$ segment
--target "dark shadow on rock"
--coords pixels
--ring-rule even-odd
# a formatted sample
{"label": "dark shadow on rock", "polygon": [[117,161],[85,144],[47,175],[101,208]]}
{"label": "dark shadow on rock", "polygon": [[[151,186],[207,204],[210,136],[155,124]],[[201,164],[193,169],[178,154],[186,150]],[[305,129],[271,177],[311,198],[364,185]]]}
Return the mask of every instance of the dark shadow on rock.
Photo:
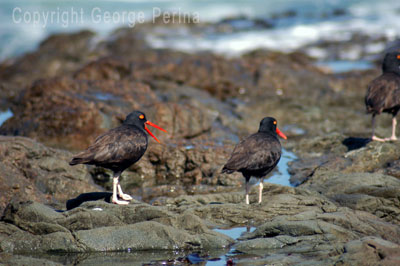
{"label": "dark shadow on rock", "polygon": [[71,199],[66,202],[66,206],[67,210],[70,210],[79,206],[83,203],[87,201],[90,201],[103,200],[109,203],[112,196],[112,193],[110,192],[92,192],[90,193],[85,193],[81,194],[77,197],[73,199]]}
{"label": "dark shadow on rock", "polygon": [[372,141],[371,138],[365,138],[351,137],[347,137],[349,138],[344,139],[342,143],[344,145],[348,148],[348,152],[349,151],[361,148],[365,146],[370,142]]}

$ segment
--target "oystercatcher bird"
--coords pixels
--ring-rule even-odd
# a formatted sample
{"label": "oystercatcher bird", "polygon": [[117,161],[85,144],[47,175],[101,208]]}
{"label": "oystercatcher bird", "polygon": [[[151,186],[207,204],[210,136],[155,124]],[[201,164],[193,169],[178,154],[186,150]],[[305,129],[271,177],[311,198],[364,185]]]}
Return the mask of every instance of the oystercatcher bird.
{"label": "oystercatcher bird", "polygon": [[230,158],[223,168],[221,173],[232,173],[236,171],[241,172],[246,180],[246,204],[249,204],[249,181],[252,176],[261,179],[259,185],[259,204],[262,200],[263,180],[266,175],[275,168],[279,161],[281,156],[281,145],[277,135],[284,139],[288,139],[278,128],[276,119],[270,117],[266,117],[261,120],[258,132],[244,139],[235,146]]}
{"label": "oystercatcher bird", "polygon": [[[383,71],[382,75],[373,80],[369,85],[365,98],[365,102],[367,110],[367,113],[372,113],[372,140],[381,141],[397,140],[396,133],[396,125],[397,123],[396,116],[400,108],[400,49],[397,51],[393,51],[386,54],[382,66]],[[375,136],[375,116],[382,112],[392,114],[392,137],[383,139]]]}
{"label": "oystercatcher bird", "polygon": [[[147,125],[152,126],[162,131],[167,132],[164,129],[154,124],[147,120],[145,114],[139,111],[134,111],[127,116],[122,125],[110,130],[96,139],[94,143],[85,150],[78,154],[70,161],[69,165],[86,164],[99,166],[113,170],[113,189],[112,202],[116,204],[128,204],[132,197],[127,194],[124,194],[119,183],[119,178],[122,172],[131,165],[138,161],[146,151],[148,143],[148,138],[145,132],[146,130],[157,142],[161,142],[148,130]],[[119,200],[117,196],[117,192],[119,197],[124,200]]]}

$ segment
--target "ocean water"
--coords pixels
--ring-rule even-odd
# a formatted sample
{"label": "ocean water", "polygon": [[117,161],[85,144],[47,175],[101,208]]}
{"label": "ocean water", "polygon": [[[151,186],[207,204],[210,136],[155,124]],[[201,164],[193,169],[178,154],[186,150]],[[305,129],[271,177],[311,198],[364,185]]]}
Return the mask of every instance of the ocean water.
{"label": "ocean water", "polygon": [[[237,55],[256,48],[266,48],[284,51],[291,51],[303,46],[323,40],[345,40],[350,38],[353,32],[377,37],[382,36],[392,41],[400,36],[400,0],[330,0],[326,1],[306,0],[213,0],[106,0],[59,1],[45,0],[2,0],[0,4],[0,60],[35,49],[39,43],[51,33],[76,31],[82,29],[90,29],[98,32],[100,36],[105,36],[114,29],[123,26],[134,26],[143,21],[150,21],[162,11],[198,17],[200,22],[217,22],[225,18],[242,16],[266,20],[274,26],[270,28],[253,27],[249,21],[235,21],[234,27],[243,29],[232,32],[195,34],[185,31],[170,33],[149,35],[147,39],[154,47],[165,47],[188,51],[208,50],[229,55]],[[309,51],[318,57],[320,51]],[[370,47],[381,51],[384,47]]]}
{"label": "ocean water", "polygon": [[13,115],[12,111],[9,109],[5,110],[0,110],[0,126],[8,119],[12,117]]}

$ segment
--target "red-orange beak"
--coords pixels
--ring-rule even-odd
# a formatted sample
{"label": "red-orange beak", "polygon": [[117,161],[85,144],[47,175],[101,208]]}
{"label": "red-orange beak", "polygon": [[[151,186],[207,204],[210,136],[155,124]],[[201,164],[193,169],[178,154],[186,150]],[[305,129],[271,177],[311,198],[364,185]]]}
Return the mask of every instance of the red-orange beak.
{"label": "red-orange beak", "polygon": [[397,59],[400,59],[400,53],[398,56],[397,54]]}
{"label": "red-orange beak", "polygon": [[277,127],[276,129],[276,133],[282,138],[286,140],[287,139],[286,135],[281,132]]}
{"label": "red-orange beak", "polygon": [[147,127],[147,125],[149,125],[158,129],[162,131],[167,132],[166,130],[155,124],[149,121],[146,121],[145,124],[145,129],[148,133],[150,135],[158,142],[160,143],[160,142],[152,133]]}

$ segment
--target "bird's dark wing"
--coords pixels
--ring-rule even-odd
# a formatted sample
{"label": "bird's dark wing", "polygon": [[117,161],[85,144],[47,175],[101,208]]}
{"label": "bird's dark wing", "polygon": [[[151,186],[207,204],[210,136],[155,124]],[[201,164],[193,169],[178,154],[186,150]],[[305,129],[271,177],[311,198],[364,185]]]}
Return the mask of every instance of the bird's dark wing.
{"label": "bird's dark wing", "polygon": [[391,73],[385,73],[371,82],[368,88],[367,93],[365,99],[365,103],[367,108],[367,112],[371,113],[380,114],[384,110],[393,108],[400,105],[400,78],[398,75]]}
{"label": "bird's dark wing", "polygon": [[126,161],[133,161],[133,163],[141,158],[147,147],[147,138],[144,133],[138,130],[134,130],[130,127],[120,126],[109,131],[97,138],[94,143],[85,150],[75,156],[69,164],[76,164],[80,163],[100,165],[111,165],[125,162]]}
{"label": "bird's dark wing", "polygon": [[238,171],[242,169],[245,169],[249,171],[255,171],[266,168],[274,167],[279,160],[281,155],[281,146],[279,141],[276,137],[269,135],[259,136],[263,133],[257,133],[252,135],[238,143],[234,149],[230,158],[224,167],[222,172],[227,172]]}

